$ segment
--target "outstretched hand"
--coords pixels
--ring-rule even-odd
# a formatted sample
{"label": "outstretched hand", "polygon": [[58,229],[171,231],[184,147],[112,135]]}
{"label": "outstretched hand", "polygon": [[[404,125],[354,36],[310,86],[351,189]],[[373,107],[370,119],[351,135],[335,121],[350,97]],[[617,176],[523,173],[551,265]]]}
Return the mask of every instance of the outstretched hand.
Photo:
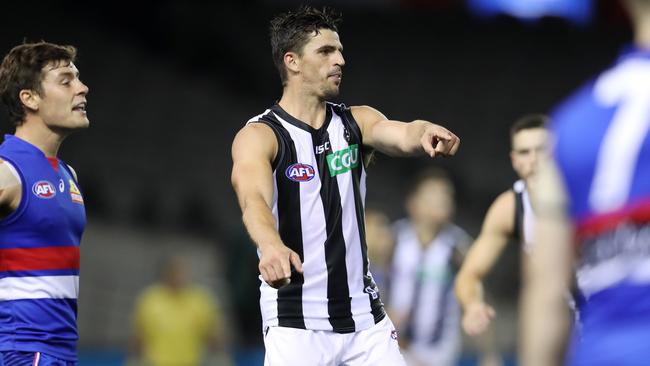
{"label": "outstretched hand", "polygon": [[301,274],[303,271],[299,255],[284,245],[275,245],[273,246],[266,246],[261,252],[261,256],[258,268],[263,279],[271,286],[278,289],[289,284],[291,276],[291,265]]}
{"label": "outstretched hand", "polygon": [[479,335],[485,332],[496,314],[494,309],[490,306],[481,302],[477,302],[469,305],[465,310],[462,321],[462,326],[464,330],[468,335],[473,336]]}
{"label": "outstretched hand", "polygon": [[441,156],[450,156],[455,155],[460,145],[460,139],[454,134],[445,128],[435,124],[430,124],[425,130],[421,138],[421,144],[424,150],[430,157]]}

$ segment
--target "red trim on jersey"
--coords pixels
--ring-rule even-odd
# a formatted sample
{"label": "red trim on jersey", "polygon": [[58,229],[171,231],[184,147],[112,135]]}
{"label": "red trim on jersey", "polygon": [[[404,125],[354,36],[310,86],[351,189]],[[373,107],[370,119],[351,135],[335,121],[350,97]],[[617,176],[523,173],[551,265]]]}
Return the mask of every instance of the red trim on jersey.
{"label": "red trim on jersey", "polygon": [[58,171],[58,159],[53,157],[47,157],[47,158],[51,165],[54,169],[57,173]]}
{"label": "red trim on jersey", "polygon": [[79,269],[80,263],[80,251],[78,246],[62,246],[60,247],[20,248],[6,249],[0,249],[0,271],[46,270],[65,269]]}
{"label": "red trim on jersey", "polygon": [[576,236],[579,241],[584,238],[600,234],[614,229],[621,224],[626,222],[635,223],[645,223],[650,222],[650,198],[646,198],[642,200],[617,211],[589,217],[581,221],[576,228]]}

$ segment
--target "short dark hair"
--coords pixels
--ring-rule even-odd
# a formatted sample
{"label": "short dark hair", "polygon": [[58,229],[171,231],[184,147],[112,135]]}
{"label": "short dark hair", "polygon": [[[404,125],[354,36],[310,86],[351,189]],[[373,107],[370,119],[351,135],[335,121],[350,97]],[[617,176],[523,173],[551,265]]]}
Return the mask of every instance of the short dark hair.
{"label": "short dark hair", "polygon": [[295,52],[301,55],[305,44],[309,42],[309,37],[313,34],[317,34],[320,29],[328,29],[338,33],[338,28],[342,22],[342,15],[338,12],[331,8],[325,7],[318,9],[308,6],[303,6],[294,12],[288,12],[277,15],[270,21],[270,36],[273,60],[280,74],[282,84],[286,85],[287,73],[284,63],[284,55],[288,52]]}
{"label": "short dark hair", "polygon": [[425,183],[429,181],[434,181],[446,183],[450,188],[454,189],[454,183],[452,178],[449,173],[445,170],[441,168],[435,167],[429,167],[417,173],[409,183],[407,187],[407,196],[409,199],[414,197],[414,196],[422,186]]}
{"label": "short dark hair", "polygon": [[549,119],[547,115],[541,114],[529,114],[521,117],[515,121],[512,125],[510,129],[510,138],[514,137],[514,135],[523,130],[537,128],[545,128],[548,123]]}
{"label": "short dark hair", "polygon": [[67,45],[59,45],[42,41],[35,43],[24,43],[13,48],[4,58],[0,66],[0,97],[7,108],[10,121],[17,126],[21,125],[25,120],[26,112],[19,96],[20,91],[25,89],[33,90],[39,94],[43,93],[41,83],[44,77],[43,68],[51,62],[75,62],[77,51],[75,47]]}

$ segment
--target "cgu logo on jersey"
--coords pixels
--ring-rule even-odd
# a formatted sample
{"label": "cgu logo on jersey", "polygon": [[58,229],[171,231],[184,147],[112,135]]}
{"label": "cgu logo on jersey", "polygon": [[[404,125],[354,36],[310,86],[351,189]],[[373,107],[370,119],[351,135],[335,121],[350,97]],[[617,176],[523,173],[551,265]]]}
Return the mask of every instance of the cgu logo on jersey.
{"label": "cgu logo on jersey", "polygon": [[286,177],[293,181],[298,182],[304,182],[309,181],[314,178],[315,174],[314,168],[307,164],[298,163],[289,166],[285,172]]}
{"label": "cgu logo on jersey", "polygon": [[327,155],[327,161],[330,174],[331,177],[347,172],[354,168],[358,167],[359,163],[359,149],[357,144],[353,144],[342,150],[337,151]]}
{"label": "cgu logo on jersey", "polygon": [[32,192],[38,197],[44,199],[49,199],[53,198],[56,194],[56,190],[54,185],[48,181],[41,180],[35,183],[32,188]]}

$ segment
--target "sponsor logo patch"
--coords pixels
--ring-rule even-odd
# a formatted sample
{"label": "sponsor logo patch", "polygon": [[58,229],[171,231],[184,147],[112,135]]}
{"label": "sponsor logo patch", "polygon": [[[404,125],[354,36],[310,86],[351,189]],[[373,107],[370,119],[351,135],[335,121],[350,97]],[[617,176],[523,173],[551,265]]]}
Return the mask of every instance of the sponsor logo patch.
{"label": "sponsor logo patch", "polygon": [[358,167],[359,163],[359,149],[357,144],[348,146],[347,148],[332,153],[326,156],[329,170],[331,177],[348,172],[352,169]]}
{"label": "sponsor logo patch", "polygon": [[38,197],[44,199],[49,199],[53,198],[56,194],[56,190],[54,185],[48,181],[43,180],[35,183],[32,188],[32,192]]}
{"label": "sponsor logo patch", "polygon": [[398,334],[397,329],[396,331],[395,329],[391,331],[391,338],[395,340],[399,339],[398,338]]}
{"label": "sponsor logo patch", "polygon": [[84,203],[83,198],[80,191],[72,179],[69,179],[69,183],[71,198],[72,201],[76,203],[82,204]]}
{"label": "sponsor logo patch", "polygon": [[313,167],[307,164],[298,163],[290,166],[286,169],[285,174],[287,178],[293,181],[298,182],[304,182],[309,181],[315,177],[315,171]]}
{"label": "sponsor logo patch", "polygon": [[376,287],[374,288],[371,286],[367,286],[364,290],[365,293],[369,294],[372,298],[374,300],[378,299],[379,297],[378,289]]}

